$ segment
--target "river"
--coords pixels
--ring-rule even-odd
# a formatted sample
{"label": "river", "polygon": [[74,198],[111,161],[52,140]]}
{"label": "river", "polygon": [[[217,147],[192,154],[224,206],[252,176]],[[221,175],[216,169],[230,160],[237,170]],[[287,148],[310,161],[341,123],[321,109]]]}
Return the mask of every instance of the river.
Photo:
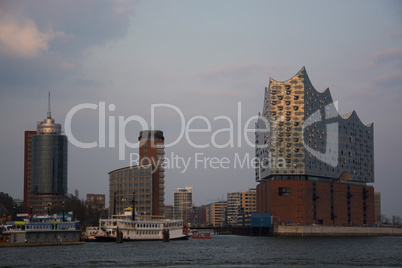
{"label": "river", "polygon": [[87,243],[83,245],[32,247],[0,248],[0,267],[7,267],[162,267],[290,267],[402,267],[402,237],[258,237],[227,235],[213,235],[210,240],[193,239],[167,242],[155,241],[125,242],[121,244],[111,243]]}

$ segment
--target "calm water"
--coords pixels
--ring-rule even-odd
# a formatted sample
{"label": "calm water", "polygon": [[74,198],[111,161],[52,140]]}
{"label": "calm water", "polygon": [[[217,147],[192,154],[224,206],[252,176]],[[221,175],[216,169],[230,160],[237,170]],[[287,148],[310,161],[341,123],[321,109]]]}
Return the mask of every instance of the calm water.
{"label": "calm water", "polygon": [[252,237],[228,235],[215,235],[209,240],[192,239],[185,241],[173,241],[165,243],[159,241],[151,242],[126,242],[122,244],[110,243],[88,243],[84,245],[13,248],[0,248],[0,267],[161,267],[253,267],[258,266],[283,267],[402,267],[402,237],[379,237],[345,238],[269,237]]}

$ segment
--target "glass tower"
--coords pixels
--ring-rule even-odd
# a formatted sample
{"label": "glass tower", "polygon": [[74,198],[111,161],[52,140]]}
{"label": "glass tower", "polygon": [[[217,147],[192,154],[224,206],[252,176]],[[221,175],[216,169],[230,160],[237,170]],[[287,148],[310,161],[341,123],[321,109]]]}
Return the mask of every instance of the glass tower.
{"label": "glass tower", "polygon": [[47,118],[37,124],[37,134],[32,136],[32,178],[31,187],[32,193],[41,194],[63,195],[67,193],[67,137],[61,134],[61,125],[55,123],[54,119],[51,118],[50,107],[50,98],[49,100],[49,108]]}

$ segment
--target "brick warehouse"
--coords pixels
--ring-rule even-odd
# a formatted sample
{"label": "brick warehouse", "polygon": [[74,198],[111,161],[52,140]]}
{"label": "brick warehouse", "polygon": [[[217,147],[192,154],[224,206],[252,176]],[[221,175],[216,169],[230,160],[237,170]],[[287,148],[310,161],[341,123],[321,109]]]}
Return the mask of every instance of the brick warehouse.
{"label": "brick warehouse", "polygon": [[374,183],[374,163],[373,124],[364,125],[354,111],[344,115],[339,114],[331,96],[329,89],[319,92],[315,90],[309,79],[304,66],[296,75],[287,81],[279,82],[272,79],[265,91],[263,112],[256,125],[256,156],[259,160],[256,170],[256,181],[260,183],[257,187],[257,212],[270,212],[278,223],[288,223],[335,225],[355,225],[374,224],[375,220],[374,211],[374,188],[367,183]]}
{"label": "brick warehouse", "polygon": [[275,180],[262,183],[257,186],[257,212],[269,212],[280,222],[287,222],[304,224],[345,225],[351,225],[374,224],[374,188],[370,186],[361,186],[342,183],[317,182],[306,180],[295,181],[289,180]]}

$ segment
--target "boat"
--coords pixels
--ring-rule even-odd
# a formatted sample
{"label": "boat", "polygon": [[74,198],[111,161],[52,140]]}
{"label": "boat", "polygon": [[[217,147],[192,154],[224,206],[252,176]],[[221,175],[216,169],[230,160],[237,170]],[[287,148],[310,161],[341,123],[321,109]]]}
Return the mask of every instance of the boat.
{"label": "boat", "polygon": [[95,227],[92,226],[88,227],[87,227],[85,232],[83,234],[83,240],[86,242],[96,242],[96,235],[100,234],[99,233],[99,227]]}
{"label": "boat", "polygon": [[99,232],[94,236],[98,242],[115,242],[119,232],[123,241],[159,240],[164,241],[164,232],[166,237],[166,233],[168,233],[169,240],[184,239],[188,239],[185,228],[184,227],[183,220],[177,219],[166,219],[162,216],[137,215],[133,216],[133,208],[126,208],[122,214],[118,215],[113,215],[111,219],[100,219],[99,226]]}
{"label": "boat", "polygon": [[193,232],[191,237],[194,239],[211,239],[210,233],[200,232]]}
{"label": "boat", "polygon": [[38,216],[25,213],[16,215],[17,217],[23,220],[8,222],[6,228],[2,228],[1,236],[1,240],[3,247],[5,244],[24,245],[39,245],[62,244],[66,244],[79,243],[81,238],[81,232],[79,229],[79,221],[72,220],[72,212],[64,214],[58,214]]}

